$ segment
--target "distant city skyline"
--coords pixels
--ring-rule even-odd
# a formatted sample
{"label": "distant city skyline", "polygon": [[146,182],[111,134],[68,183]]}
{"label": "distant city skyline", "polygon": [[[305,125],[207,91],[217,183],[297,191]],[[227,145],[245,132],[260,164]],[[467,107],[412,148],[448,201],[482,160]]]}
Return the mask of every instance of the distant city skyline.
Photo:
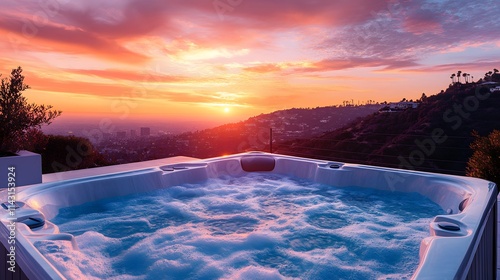
{"label": "distant city skyline", "polygon": [[0,2],[0,48],[0,73],[5,77],[17,66],[23,67],[27,82],[32,88],[24,94],[30,102],[52,105],[63,112],[62,121],[86,119],[98,126],[101,119],[110,118],[114,123],[141,120],[152,122],[161,121],[181,122],[202,120],[220,124],[242,120],[260,114],[293,107],[313,107],[340,104],[345,100],[366,101],[397,101],[403,98],[416,99],[424,92],[428,95],[437,93],[451,82],[450,75],[459,70],[470,74],[476,81],[488,71],[500,66],[500,23],[497,19],[500,3],[495,0],[486,0],[479,2],[459,0],[391,1],[356,0],[348,1],[267,1],[261,0],[221,1],[163,1],[159,0],[97,1],[49,1],[7,0]]}
{"label": "distant city skyline", "polygon": [[108,135],[113,137],[117,137],[117,134],[124,132],[127,138],[132,137],[140,137],[141,127],[149,126],[151,135],[166,134],[177,134],[190,131],[194,131],[214,127],[223,123],[205,122],[173,122],[163,121],[153,122],[145,120],[141,121],[126,120],[126,121],[115,120],[111,118],[73,119],[67,120],[59,118],[49,125],[42,126],[42,130],[47,134],[60,135],[72,135],[80,137],[86,137],[92,139],[91,134],[96,134]]}

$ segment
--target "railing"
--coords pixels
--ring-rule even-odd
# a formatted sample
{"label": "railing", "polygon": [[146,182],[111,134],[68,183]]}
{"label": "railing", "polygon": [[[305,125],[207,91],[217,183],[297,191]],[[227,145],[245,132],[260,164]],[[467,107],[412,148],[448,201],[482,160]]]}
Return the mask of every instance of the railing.
{"label": "railing", "polygon": [[476,279],[496,279],[497,269],[497,217],[498,213],[497,210],[498,204],[495,197],[495,201],[489,211],[483,224],[481,236],[475,246],[477,246],[474,251],[474,257],[469,267],[467,275],[465,279],[469,280]]}

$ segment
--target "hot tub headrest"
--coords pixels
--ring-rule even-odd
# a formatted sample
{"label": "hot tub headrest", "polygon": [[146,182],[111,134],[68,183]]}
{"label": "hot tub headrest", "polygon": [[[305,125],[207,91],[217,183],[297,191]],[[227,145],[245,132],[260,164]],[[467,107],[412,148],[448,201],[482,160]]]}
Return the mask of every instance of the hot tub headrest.
{"label": "hot tub headrest", "polygon": [[265,155],[254,155],[250,156],[243,156],[241,159],[241,165],[243,170],[247,172],[271,171],[273,171],[275,167],[276,162],[274,157]]}

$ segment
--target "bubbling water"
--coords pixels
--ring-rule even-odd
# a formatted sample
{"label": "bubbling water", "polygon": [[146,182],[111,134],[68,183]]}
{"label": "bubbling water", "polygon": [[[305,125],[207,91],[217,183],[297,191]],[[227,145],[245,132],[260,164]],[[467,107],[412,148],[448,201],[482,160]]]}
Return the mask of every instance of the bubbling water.
{"label": "bubbling water", "polygon": [[428,235],[428,225],[433,216],[445,213],[437,205],[419,194],[383,191],[356,187],[339,188],[273,174],[252,173],[245,177],[212,179],[203,184],[187,184],[151,192],[100,200],[62,209],[52,222],[58,225],[61,231],[75,235],[80,251],[72,250],[68,241],[37,241],[34,246],[59,270],[69,279],[164,279],[368,279],[409,278],[417,267],[420,241]]}

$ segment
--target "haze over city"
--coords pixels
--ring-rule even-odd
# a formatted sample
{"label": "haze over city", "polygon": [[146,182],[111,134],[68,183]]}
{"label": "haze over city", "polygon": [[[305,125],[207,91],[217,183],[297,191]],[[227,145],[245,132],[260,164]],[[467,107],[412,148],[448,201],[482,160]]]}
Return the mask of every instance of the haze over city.
{"label": "haze over city", "polygon": [[95,122],[106,117],[118,122],[159,120],[174,123],[200,121],[216,124],[238,121],[254,115],[292,107],[313,107],[340,104],[347,99],[355,102],[378,101],[397,101],[403,98],[418,98],[423,93],[434,94],[448,86],[450,74],[462,69],[478,80],[486,70],[498,66],[500,54],[500,25],[495,1],[382,1],[362,0],[340,1],[266,1],[262,0],[170,1],[73,1],[59,0],[43,1],[9,1],[0,2],[0,36],[6,39],[1,41],[0,73],[5,76],[15,67],[22,66],[31,89],[24,94],[30,102],[52,105],[64,113],[54,124],[80,119]]}

